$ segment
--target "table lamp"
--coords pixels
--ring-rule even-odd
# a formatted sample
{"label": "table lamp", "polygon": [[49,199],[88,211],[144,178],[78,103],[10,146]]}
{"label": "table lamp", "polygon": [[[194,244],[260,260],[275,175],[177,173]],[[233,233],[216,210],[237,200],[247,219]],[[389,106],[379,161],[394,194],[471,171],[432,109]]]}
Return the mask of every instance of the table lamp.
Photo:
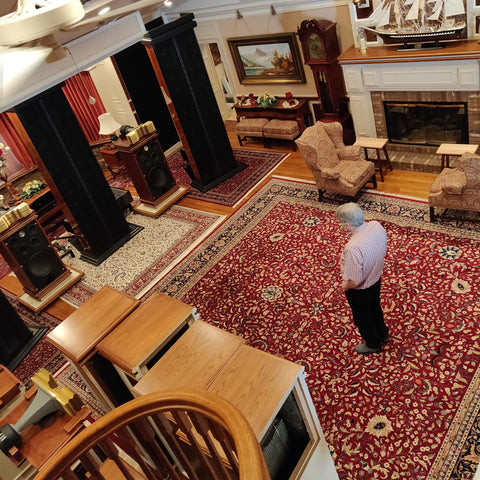
{"label": "table lamp", "polygon": [[100,125],[99,134],[104,135],[110,135],[111,144],[106,147],[112,150],[114,147],[113,142],[118,139],[118,136],[114,133],[120,129],[121,125],[114,118],[111,113],[107,112],[108,113],[101,114],[98,118]]}

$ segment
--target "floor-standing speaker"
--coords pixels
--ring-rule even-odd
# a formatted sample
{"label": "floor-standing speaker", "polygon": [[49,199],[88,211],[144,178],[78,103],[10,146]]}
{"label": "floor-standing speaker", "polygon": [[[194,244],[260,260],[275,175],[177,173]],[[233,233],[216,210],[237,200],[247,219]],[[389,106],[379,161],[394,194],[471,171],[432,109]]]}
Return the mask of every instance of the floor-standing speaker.
{"label": "floor-standing speaker", "polygon": [[80,258],[97,265],[132,237],[132,231],[117,204],[112,192],[88,143],[73,111],[68,103],[60,84],[16,106],[16,110],[21,122],[40,156],[42,162],[53,182],[54,186],[65,202],[88,245]]}
{"label": "floor-standing speaker", "polygon": [[222,117],[220,113],[195,34],[193,30],[197,23],[193,21],[194,16],[190,13],[164,25],[149,30],[144,41],[148,52],[154,51],[150,56],[151,62],[155,61],[160,71],[172,101],[195,164],[193,170],[199,174],[191,184],[202,191],[206,191],[243,169],[245,165],[235,160]]}
{"label": "floor-standing speaker", "polygon": [[27,327],[2,291],[0,289],[0,364],[4,365],[11,371],[13,371],[48,330],[48,327],[31,326]]}
{"label": "floor-standing speaker", "polygon": [[53,288],[70,275],[70,271],[65,265],[47,238],[41,226],[37,223],[35,215],[29,215],[13,224],[0,235],[0,252],[13,271],[27,293],[38,299]]}
{"label": "floor-standing speaker", "polygon": [[129,144],[125,137],[121,137],[114,143],[122,162],[126,167],[128,173],[142,202],[153,205],[157,203],[166,195],[177,189],[176,184],[170,171],[156,133],[151,133],[142,138],[134,144]]}

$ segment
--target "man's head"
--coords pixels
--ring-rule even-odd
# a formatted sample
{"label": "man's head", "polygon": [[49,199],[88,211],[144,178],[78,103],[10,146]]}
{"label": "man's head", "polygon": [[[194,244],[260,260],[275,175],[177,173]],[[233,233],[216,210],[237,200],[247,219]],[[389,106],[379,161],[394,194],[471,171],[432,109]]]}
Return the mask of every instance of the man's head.
{"label": "man's head", "polygon": [[351,202],[343,204],[337,208],[336,213],[339,222],[346,224],[351,227],[355,228],[361,226],[364,222],[364,217],[363,212],[359,206],[355,203]]}

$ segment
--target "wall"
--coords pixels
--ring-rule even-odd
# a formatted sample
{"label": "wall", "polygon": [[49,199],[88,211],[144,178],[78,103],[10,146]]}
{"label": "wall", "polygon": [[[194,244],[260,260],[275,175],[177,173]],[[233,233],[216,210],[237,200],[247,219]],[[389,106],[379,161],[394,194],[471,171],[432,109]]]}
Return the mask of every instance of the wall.
{"label": "wall", "polygon": [[285,92],[290,91],[296,96],[306,96],[317,97],[313,76],[311,70],[308,66],[303,64],[300,41],[298,45],[302,58],[301,62],[305,70],[306,84],[266,84],[244,85],[240,84],[228,46],[227,38],[244,37],[278,33],[296,32],[302,21],[306,19],[326,19],[337,23],[337,34],[341,53],[353,44],[353,39],[348,4],[334,6],[330,4],[328,7],[285,12],[274,15],[268,13],[256,15],[245,15],[239,20],[233,15],[228,18],[224,18],[212,21],[203,21],[197,17],[196,35],[200,43],[216,39],[225,63],[227,74],[235,96],[252,93],[258,95],[266,91],[272,94],[284,96]]}

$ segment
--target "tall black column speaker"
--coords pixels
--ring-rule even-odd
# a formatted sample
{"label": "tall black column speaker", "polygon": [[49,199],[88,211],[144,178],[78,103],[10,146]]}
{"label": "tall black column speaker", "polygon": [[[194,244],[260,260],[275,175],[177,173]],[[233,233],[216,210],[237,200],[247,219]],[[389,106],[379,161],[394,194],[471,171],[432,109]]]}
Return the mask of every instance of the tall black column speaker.
{"label": "tall black column speaker", "polygon": [[7,366],[20,349],[27,343],[28,343],[33,335],[32,333],[23,322],[6,297],[4,293],[0,289],[0,364]]}
{"label": "tall black column speaker", "polygon": [[204,191],[216,185],[238,172],[246,166],[236,162],[203,60],[201,52],[193,30],[196,25],[193,14],[190,13],[164,25],[154,28],[147,33],[145,42],[151,45],[168,89],[200,176],[199,185],[191,184]]}
{"label": "tall black column speaker", "polygon": [[97,256],[109,251],[128,239],[130,228],[117,204],[113,194],[87,141],[76,118],[61,89],[60,84],[15,107],[16,111],[23,125],[51,176],[89,245],[92,255]]}
{"label": "tall black column speaker", "polygon": [[114,59],[120,74],[127,89],[139,118],[143,122],[152,121],[157,128],[158,137],[163,151],[167,150],[176,144],[179,140],[174,124],[167,106],[159,84],[145,48],[140,42],[129,47],[114,55]]}

